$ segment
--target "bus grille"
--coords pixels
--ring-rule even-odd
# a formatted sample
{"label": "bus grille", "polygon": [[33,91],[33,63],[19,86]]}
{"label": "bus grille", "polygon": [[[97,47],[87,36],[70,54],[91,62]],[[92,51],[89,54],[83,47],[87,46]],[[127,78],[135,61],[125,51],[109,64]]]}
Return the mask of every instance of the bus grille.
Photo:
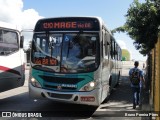
{"label": "bus grille", "polygon": [[[40,77],[44,80],[43,84],[45,89],[55,90],[62,91],[60,90],[68,91],[73,91],[77,90],[77,83],[78,83],[84,80],[84,78],[62,78],[58,77],[44,76],[38,76]],[[60,85],[60,89],[59,88]]]}
{"label": "bus grille", "polygon": [[77,88],[64,87],[61,87],[61,89],[58,88],[58,86],[49,85],[45,84],[45,87],[49,89],[53,89],[62,90],[76,90]]}
{"label": "bus grille", "polygon": [[62,78],[58,77],[44,76],[39,76],[46,82],[48,82],[60,84],[75,84],[79,83],[79,82],[84,80],[84,78]]}
{"label": "bus grille", "polygon": [[72,98],[72,94],[62,94],[50,93],[48,91],[48,94],[50,97],[62,99],[71,99]]}

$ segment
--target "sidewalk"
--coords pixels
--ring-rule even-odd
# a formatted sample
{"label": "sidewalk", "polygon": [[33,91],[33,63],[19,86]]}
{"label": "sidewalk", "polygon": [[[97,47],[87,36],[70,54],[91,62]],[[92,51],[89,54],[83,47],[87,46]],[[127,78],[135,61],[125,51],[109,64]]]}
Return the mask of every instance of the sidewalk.
{"label": "sidewalk", "polygon": [[[107,119],[110,120],[118,120],[116,119],[123,120],[150,120],[150,117],[149,117],[143,116],[145,117],[136,116],[136,114],[141,114],[146,113],[147,115],[149,111],[150,113],[149,97],[149,93],[148,91],[144,91],[144,98],[143,103],[141,111],[137,105],[137,108],[135,109],[133,109],[132,96],[132,91],[128,77],[129,70],[132,66],[128,64],[125,66],[123,66],[122,75],[120,79],[119,86],[115,88],[114,89],[111,94],[109,98],[103,103],[102,104],[97,110],[94,114],[93,116],[107,116]],[[128,116],[125,116],[125,114],[128,114]],[[129,116],[130,114],[131,116],[131,117]],[[135,114],[135,118],[134,116]]]}
{"label": "sidewalk", "polygon": [[[151,112],[151,107],[149,101],[149,91],[148,90],[144,90],[143,98],[144,96],[144,98],[142,106],[142,110],[140,111],[143,111],[147,113]],[[150,117],[142,117],[141,120],[152,120],[152,118]]]}
{"label": "sidewalk", "polygon": [[25,70],[29,70],[30,68],[30,63],[25,63]]}

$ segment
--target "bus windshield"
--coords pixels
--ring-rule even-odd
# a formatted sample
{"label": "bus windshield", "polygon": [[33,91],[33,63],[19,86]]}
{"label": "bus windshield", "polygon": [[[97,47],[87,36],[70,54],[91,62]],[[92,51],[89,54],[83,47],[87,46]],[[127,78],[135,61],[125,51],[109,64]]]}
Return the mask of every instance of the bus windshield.
{"label": "bus windshield", "polygon": [[99,37],[98,33],[56,33],[52,32],[54,33],[35,33],[33,38],[31,60],[33,64],[33,67],[35,67],[38,69],[47,70],[51,70],[55,72],[68,73],[87,72],[95,70],[98,66],[99,61],[98,58],[99,53],[98,46]]}
{"label": "bus windshield", "polygon": [[5,30],[1,30],[0,28],[0,56],[3,55],[7,55],[18,50],[18,34],[16,32]]}

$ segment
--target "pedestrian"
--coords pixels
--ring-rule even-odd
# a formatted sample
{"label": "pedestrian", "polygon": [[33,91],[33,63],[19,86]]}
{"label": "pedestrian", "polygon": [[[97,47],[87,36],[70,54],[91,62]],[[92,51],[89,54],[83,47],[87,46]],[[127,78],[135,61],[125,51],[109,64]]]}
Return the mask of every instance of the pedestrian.
{"label": "pedestrian", "polygon": [[138,68],[139,64],[138,60],[137,62],[136,60],[134,63],[134,68],[130,69],[129,74],[129,78],[131,82],[132,94],[133,92],[132,96],[133,94],[133,109],[135,109],[137,104],[138,105],[139,105],[140,110],[142,107],[142,91],[144,86],[145,88],[144,80],[145,82],[144,78],[143,71]]}

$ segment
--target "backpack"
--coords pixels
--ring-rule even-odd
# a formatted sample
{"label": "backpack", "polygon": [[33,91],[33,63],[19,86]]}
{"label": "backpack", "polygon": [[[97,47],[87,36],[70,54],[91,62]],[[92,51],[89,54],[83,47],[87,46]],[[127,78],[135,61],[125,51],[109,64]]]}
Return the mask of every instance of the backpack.
{"label": "backpack", "polygon": [[140,81],[140,73],[139,69],[133,69],[133,70],[130,76],[130,80],[133,85],[139,85]]}

